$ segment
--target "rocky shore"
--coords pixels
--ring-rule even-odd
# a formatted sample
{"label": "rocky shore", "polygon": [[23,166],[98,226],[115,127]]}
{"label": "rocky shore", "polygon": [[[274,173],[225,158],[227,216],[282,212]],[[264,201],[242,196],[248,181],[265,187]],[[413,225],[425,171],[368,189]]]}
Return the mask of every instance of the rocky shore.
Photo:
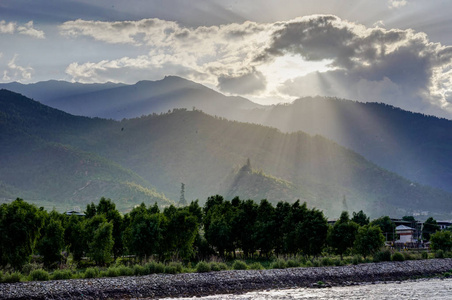
{"label": "rocky shore", "polygon": [[225,271],[205,273],[191,273],[172,275],[159,274],[144,276],[67,280],[60,280],[41,282],[0,283],[0,299],[109,299],[181,297],[200,296],[217,294],[240,293],[257,290],[284,288],[349,285],[370,282],[395,281],[419,277],[433,276],[448,271],[452,269],[452,259],[431,259],[414,261],[373,263],[335,267],[294,268],[277,270],[241,271]]}

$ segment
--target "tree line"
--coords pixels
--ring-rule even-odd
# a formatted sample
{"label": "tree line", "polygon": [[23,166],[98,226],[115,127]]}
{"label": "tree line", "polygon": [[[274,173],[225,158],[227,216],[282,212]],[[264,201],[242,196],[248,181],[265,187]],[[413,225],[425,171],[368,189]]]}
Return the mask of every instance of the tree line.
{"label": "tree line", "polygon": [[126,255],[132,255],[142,261],[151,258],[161,261],[179,260],[187,262],[207,259],[214,255],[222,257],[250,256],[291,255],[301,254],[307,257],[315,257],[326,251],[340,255],[352,251],[365,257],[378,251],[384,245],[385,237],[382,232],[394,232],[384,226],[392,226],[388,217],[383,217],[372,221],[361,211],[353,214],[352,219],[347,212],[343,212],[338,220],[331,226],[321,211],[298,201],[292,204],[280,202],[273,206],[268,200],[261,200],[259,204],[252,200],[242,200],[237,197],[229,201],[218,195],[208,198],[203,208],[196,200],[183,207],[170,206],[160,209],[157,204],[147,206],[143,203],[122,216],[110,199],[101,198],[98,204],[90,203],[86,208],[84,216],[70,215],[54,211],[48,212],[19,198],[9,204],[1,204],[0,209],[0,266],[19,269],[30,260],[31,254],[39,255],[47,268],[55,267],[71,254],[73,261],[80,263],[86,257],[99,266],[106,265],[117,258]]}

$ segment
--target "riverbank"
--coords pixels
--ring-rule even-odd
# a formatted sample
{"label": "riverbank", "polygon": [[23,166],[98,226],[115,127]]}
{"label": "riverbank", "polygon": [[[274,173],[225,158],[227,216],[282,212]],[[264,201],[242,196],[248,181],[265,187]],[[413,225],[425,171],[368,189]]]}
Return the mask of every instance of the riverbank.
{"label": "riverbank", "polygon": [[133,298],[150,297],[155,298],[200,296],[217,294],[240,293],[257,290],[303,287],[352,285],[367,282],[395,281],[419,277],[425,277],[437,275],[452,270],[452,259],[430,259],[399,262],[391,262],[371,263],[334,267],[290,268],[281,270],[231,271],[224,271],[204,273],[189,273],[173,275],[158,274],[143,276],[86,279],[60,280],[40,282],[4,283],[0,285],[0,299],[82,299]]}

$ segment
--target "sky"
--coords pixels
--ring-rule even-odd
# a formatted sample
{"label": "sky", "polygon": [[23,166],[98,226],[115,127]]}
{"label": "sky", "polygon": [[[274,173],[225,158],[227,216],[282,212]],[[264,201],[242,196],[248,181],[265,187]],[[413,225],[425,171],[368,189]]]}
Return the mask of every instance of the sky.
{"label": "sky", "polygon": [[304,96],[331,96],[365,102],[382,102],[412,111],[452,119],[452,4],[450,0],[316,0],[254,0],[77,0],[0,0],[0,82],[32,83],[51,79],[87,83],[120,82],[131,84],[141,80],[159,80],[168,75],[177,75],[202,84],[228,95],[239,95],[261,104],[287,103]]}

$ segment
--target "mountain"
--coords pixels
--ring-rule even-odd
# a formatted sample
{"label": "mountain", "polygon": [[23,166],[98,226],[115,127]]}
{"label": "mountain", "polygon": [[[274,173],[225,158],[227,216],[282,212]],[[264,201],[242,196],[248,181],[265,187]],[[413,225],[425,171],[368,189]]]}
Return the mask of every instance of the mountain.
{"label": "mountain", "polygon": [[156,192],[151,185],[134,173],[113,162],[92,153],[80,150],[67,142],[77,140],[80,134],[108,121],[102,121],[81,117],[75,117],[19,95],[5,90],[0,90],[0,199],[9,200],[19,197],[25,198],[41,205],[59,207],[66,209],[71,206],[82,206],[99,199],[103,196],[118,199],[120,208],[128,208],[139,203],[144,199],[149,199],[165,206],[172,202],[163,195]]}
{"label": "mountain", "polygon": [[401,175],[413,181],[439,188],[452,192],[452,121],[422,114],[409,112],[389,105],[378,103],[363,103],[333,98],[310,97],[299,99],[288,105],[278,105],[266,110],[253,110],[247,116],[245,120],[274,127],[286,132],[292,132],[300,130],[314,135],[319,134],[357,152],[376,164]]}
{"label": "mountain", "polygon": [[181,182],[185,183],[185,198],[189,200],[200,199],[202,203],[208,196],[219,193],[228,197],[252,198],[257,201],[265,198],[274,203],[281,200],[292,202],[298,199],[323,210],[330,216],[337,216],[344,209],[355,211],[362,209],[372,216],[378,216],[382,214],[399,215],[426,211],[430,214],[449,214],[452,210],[452,195],[448,193],[412,182],[373,164],[360,155],[320,136],[311,136],[303,132],[283,133],[276,129],[259,125],[229,121],[223,118],[210,116],[198,110],[176,109],[170,112],[117,121],[73,116],[48,107],[18,94],[2,90],[0,96],[0,192],[6,190],[9,196],[17,191],[38,195],[33,200],[45,200],[47,204],[63,202],[81,206],[103,196],[112,198],[123,210],[143,201],[149,204],[159,200],[161,205],[168,205],[173,200],[179,199]]}
{"label": "mountain", "polygon": [[153,113],[160,113],[177,108],[200,109],[209,114],[224,117],[231,120],[260,124],[277,128],[284,132],[303,131],[313,135],[322,135],[362,155],[367,159],[386,169],[401,175],[410,180],[452,192],[452,121],[410,112],[391,106],[379,103],[363,103],[333,98],[311,97],[299,99],[290,104],[267,106],[260,106],[242,97],[227,97],[199,84],[178,77],[170,76],[158,81],[142,81],[134,85],[114,84],[85,84],[51,81],[25,85],[17,83],[0,84],[0,88],[4,87],[24,94],[52,107],[77,115],[115,119],[132,118]]}
{"label": "mountain", "polygon": [[60,81],[49,81],[26,85],[17,83],[0,84],[0,88],[11,90],[29,97],[49,106],[74,115],[120,120],[124,118],[132,118],[155,113],[166,112],[175,108],[184,108],[191,109],[195,107],[213,115],[221,115],[225,117],[232,117],[239,111],[263,107],[241,97],[228,97],[204,86],[176,76],[168,76],[158,81],[141,81],[133,85],[115,84],[111,83],[101,84],[89,84],[71,83]]}

